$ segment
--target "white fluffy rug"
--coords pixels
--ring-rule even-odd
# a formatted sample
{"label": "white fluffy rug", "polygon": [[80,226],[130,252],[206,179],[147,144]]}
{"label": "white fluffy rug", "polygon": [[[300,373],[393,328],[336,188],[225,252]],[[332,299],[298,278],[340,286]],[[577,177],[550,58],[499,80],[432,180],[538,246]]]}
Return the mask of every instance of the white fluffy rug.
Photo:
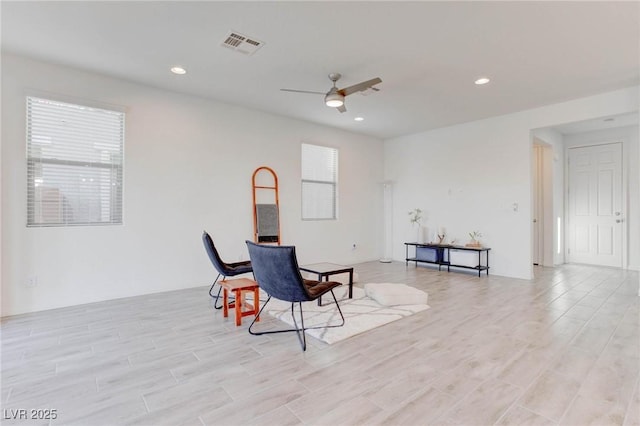
{"label": "white fluffy rug", "polygon": [[[353,298],[348,300],[348,285],[333,289],[345,319],[345,323],[343,327],[307,330],[306,334],[330,344],[340,341],[364,332],[425,310],[429,308],[427,304],[415,305],[383,306],[367,296],[362,288],[353,287]],[[322,297],[323,306],[319,307],[316,301],[303,303],[304,318],[305,328],[314,326],[330,324],[339,324],[341,319],[332,297],[329,292]],[[269,314],[292,326],[293,322],[291,314],[291,303],[282,301],[272,298],[265,310]],[[299,310],[297,304],[294,310],[297,323],[300,327]]]}

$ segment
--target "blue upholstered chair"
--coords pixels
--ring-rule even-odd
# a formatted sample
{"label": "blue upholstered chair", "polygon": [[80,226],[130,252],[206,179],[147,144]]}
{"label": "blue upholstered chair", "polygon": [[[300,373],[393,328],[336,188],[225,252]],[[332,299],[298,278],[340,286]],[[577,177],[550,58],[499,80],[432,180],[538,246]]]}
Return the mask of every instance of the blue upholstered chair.
{"label": "blue upholstered chair", "polygon": [[[302,277],[299,269],[294,246],[282,246],[260,245],[247,241],[249,253],[252,264],[254,276],[261,289],[268,294],[268,298],[258,314],[257,319],[272,297],[287,302],[291,302],[291,313],[295,328],[289,329],[266,331],[258,332],[253,330],[255,318],[249,328],[249,332],[253,335],[257,335],[288,332],[296,332],[303,350],[306,351],[306,343],[305,330],[319,328],[325,328],[340,327],[344,325],[345,321],[333,289],[342,284],[338,282],[330,282],[307,280]],[[330,291],[342,320],[340,324],[305,328],[302,306],[302,302],[312,301]],[[299,328],[294,315],[294,306],[297,302],[299,307],[301,323]]]}
{"label": "blue upholstered chair", "polygon": [[216,296],[212,294],[213,289],[220,277],[223,276],[223,280],[229,277],[252,272],[251,261],[247,261],[232,263],[226,263],[221,259],[209,234],[205,231],[203,231],[202,238],[207,253],[213,265],[217,271],[218,275],[211,286],[209,292],[210,296],[216,299],[213,306],[217,309],[222,309],[222,304],[218,305],[220,298],[221,289],[220,285]]}

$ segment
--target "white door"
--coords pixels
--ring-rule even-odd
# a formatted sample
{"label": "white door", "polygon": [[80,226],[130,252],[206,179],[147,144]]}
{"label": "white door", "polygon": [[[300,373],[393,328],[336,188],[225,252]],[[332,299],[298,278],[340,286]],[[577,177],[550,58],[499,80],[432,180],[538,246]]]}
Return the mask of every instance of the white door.
{"label": "white door", "polygon": [[570,262],[586,263],[605,266],[622,267],[622,148],[620,143],[607,144],[569,149],[569,234],[568,257]]}

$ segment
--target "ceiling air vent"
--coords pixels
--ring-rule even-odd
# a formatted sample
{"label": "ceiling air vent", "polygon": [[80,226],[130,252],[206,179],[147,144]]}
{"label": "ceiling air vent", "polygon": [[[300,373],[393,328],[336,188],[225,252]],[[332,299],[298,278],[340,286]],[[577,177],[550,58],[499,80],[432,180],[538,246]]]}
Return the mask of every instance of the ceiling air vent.
{"label": "ceiling air vent", "polygon": [[248,55],[252,55],[265,44],[265,43],[254,38],[238,33],[239,32],[230,31],[226,36],[224,41],[221,44],[222,46],[239,52]]}

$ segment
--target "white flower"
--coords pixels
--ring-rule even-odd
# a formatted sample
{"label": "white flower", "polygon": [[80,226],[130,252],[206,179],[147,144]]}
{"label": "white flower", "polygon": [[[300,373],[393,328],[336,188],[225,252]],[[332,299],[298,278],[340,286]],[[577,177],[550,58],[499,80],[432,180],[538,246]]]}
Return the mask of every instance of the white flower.
{"label": "white flower", "polygon": [[419,226],[421,225],[422,217],[422,210],[418,208],[417,208],[413,210],[408,212],[408,213],[410,217],[410,223],[413,225],[417,224]]}

